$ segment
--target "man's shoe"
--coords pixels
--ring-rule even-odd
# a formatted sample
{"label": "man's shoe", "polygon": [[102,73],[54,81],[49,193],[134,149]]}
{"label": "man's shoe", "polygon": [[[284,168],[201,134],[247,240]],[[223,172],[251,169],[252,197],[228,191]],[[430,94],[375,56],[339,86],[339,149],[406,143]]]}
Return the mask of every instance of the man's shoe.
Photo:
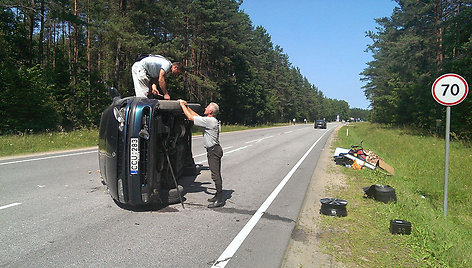
{"label": "man's shoe", "polygon": [[208,205],[208,208],[215,208],[224,206],[226,202],[224,201],[216,201],[213,203]]}

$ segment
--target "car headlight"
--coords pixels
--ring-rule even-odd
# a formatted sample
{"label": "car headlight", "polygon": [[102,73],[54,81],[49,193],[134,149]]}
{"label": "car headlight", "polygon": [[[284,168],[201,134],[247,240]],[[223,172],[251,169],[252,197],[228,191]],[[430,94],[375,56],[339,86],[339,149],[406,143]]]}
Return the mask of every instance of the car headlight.
{"label": "car headlight", "polygon": [[125,119],[124,112],[124,108],[121,108],[119,111],[117,107],[114,107],[114,114],[115,118],[119,124],[119,130],[123,132]]}

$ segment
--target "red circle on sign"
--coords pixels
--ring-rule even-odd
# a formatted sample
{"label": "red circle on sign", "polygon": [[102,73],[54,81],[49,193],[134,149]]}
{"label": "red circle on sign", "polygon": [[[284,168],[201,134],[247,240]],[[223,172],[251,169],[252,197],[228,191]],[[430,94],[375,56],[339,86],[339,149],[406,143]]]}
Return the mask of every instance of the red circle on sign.
{"label": "red circle on sign", "polygon": [[[463,101],[466,97],[468,93],[468,85],[465,79],[459,75],[455,74],[445,74],[436,79],[432,87],[432,94],[434,99],[439,103],[446,106],[451,106],[456,105]],[[436,93],[436,90],[443,90],[439,88],[438,87],[440,82],[449,82],[452,80],[459,81],[461,82],[463,87],[464,87],[464,92],[460,92],[460,91],[458,87],[458,93],[461,93],[461,95],[452,99],[445,97],[446,94],[440,95]],[[447,88],[443,92],[447,93],[448,88]],[[446,84],[447,87],[450,84]],[[440,86],[445,86],[444,84]],[[451,89],[451,94],[452,92],[452,87]]]}

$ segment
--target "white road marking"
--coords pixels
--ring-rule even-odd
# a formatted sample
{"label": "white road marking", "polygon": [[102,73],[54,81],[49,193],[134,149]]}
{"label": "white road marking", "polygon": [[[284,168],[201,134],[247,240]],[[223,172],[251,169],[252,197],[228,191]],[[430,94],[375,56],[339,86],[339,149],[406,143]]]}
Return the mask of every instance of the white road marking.
{"label": "white road marking", "polygon": [[292,132],[293,132],[293,130],[291,131],[284,132],[284,134],[288,134]]}
{"label": "white road marking", "polygon": [[250,141],[246,142],[246,144],[255,142],[256,143],[257,143],[265,139],[271,138],[274,136],[269,136],[267,137],[266,137]]}
{"label": "white road marking", "polygon": [[[193,156],[194,158],[197,157],[202,156],[208,154],[206,152],[204,153]],[[233,147],[234,146],[231,146],[223,148],[223,151],[227,149],[229,149]]]}
{"label": "white road marking", "polygon": [[0,163],[0,166],[4,165],[20,163],[35,161],[50,159],[57,158],[66,157],[70,156],[81,155],[91,153],[97,153],[98,151],[99,150],[95,150],[93,151],[81,152],[68,154],[52,156],[37,158],[28,159],[15,161]]}
{"label": "white road marking", "polygon": [[[240,147],[235,149],[228,152],[224,152],[224,155],[227,155],[237,151],[239,151],[251,146],[252,145],[248,145],[246,146]],[[202,161],[201,161],[195,164],[202,164],[207,162],[209,160],[204,160]]]}
{"label": "white road marking", "polygon": [[0,211],[2,209],[4,209],[15,206],[23,204],[21,203],[13,203],[11,204],[10,204],[3,206],[0,207]]}
{"label": "white road marking", "polygon": [[249,145],[241,147],[238,148],[225,153],[223,153],[227,155],[232,153],[238,151],[242,150],[251,146],[252,145]]}
{"label": "white road marking", "polygon": [[251,218],[248,222],[219,257],[212,266],[212,268],[224,268],[231,258],[232,258],[243,242],[255,226],[271,204],[301,164],[316,145],[327,132],[325,132],[319,139],[315,141],[311,147],[308,150],[289,172],[283,179],[280,183],[273,191],[261,206]]}

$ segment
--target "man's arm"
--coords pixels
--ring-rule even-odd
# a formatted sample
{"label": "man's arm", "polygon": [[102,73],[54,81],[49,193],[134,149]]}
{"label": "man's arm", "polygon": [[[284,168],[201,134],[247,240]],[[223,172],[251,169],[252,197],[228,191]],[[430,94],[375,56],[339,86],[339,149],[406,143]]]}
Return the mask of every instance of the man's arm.
{"label": "man's arm", "polygon": [[166,87],[165,74],[166,73],[162,68],[159,73],[159,77],[158,80],[159,86],[163,92],[164,98],[164,99],[169,100],[170,100],[170,96],[169,95]]}
{"label": "man's arm", "polygon": [[187,106],[187,102],[183,100],[178,100],[182,109],[184,113],[187,117],[188,119],[192,121],[194,120],[194,116],[200,116],[190,108]]}
{"label": "man's arm", "polygon": [[155,78],[151,78],[151,89],[153,94],[157,96],[158,95],[160,94],[157,86],[157,79]]}

